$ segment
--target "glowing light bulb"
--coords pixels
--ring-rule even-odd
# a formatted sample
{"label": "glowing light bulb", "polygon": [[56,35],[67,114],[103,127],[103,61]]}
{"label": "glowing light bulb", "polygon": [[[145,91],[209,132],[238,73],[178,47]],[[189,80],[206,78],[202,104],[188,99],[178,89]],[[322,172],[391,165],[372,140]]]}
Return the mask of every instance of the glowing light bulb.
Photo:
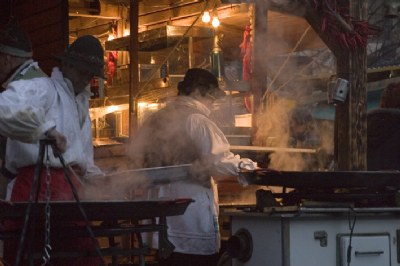
{"label": "glowing light bulb", "polygon": [[208,11],[206,11],[203,13],[202,20],[205,24],[206,23],[210,22],[211,19],[210,14]]}
{"label": "glowing light bulb", "polygon": [[212,25],[215,29],[216,28],[220,25],[220,22],[217,16],[214,16],[212,21]]}
{"label": "glowing light bulb", "polygon": [[108,41],[110,41],[114,39],[115,39],[115,38],[114,34],[109,34],[108,37]]}
{"label": "glowing light bulb", "polygon": [[119,108],[118,106],[111,105],[113,106],[108,106],[107,109],[107,113],[111,113],[116,111],[120,109]]}

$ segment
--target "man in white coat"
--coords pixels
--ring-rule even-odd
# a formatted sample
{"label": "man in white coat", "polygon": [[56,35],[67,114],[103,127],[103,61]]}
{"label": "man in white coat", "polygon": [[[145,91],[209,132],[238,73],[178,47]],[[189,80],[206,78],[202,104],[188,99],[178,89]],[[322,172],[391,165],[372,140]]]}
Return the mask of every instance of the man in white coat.
{"label": "man in white coat", "polygon": [[[39,77],[48,77],[40,68],[37,63],[32,59],[33,53],[31,43],[27,34],[21,29],[16,21],[12,20],[4,27],[0,31],[0,91],[2,91],[13,81],[22,79],[26,80]],[[5,168],[5,151],[7,138],[0,136],[0,158],[2,162],[2,166],[0,172],[0,199],[4,199],[6,194],[7,183],[16,176]]]}
{"label": "man in white coat", "polygon": [[[95,37],[89,35],[80,37],[70,45],[64,54],[58,56],[62,63],[61,70],[54,68],[50,78],[35,78],[27,80],[19,80],[9,83],[5,91],[0,94],[0,134],[9,138],[6,149],[6,168],[16,175],[8,196],[12,202],[28,201],[33,179],[35,166],[37,161],[39,146],[39,140],[46,137],[55,139],[55,147],[62,155],[66,164],[75,170],[78,176],[72,176],[72,180],[79,192],[80,183],[77,178],[89,178],[94,175],[102,175],[101,169],[94,165],[91,125],[88,108],[90,93],[87,89],[90,81],[95,76],[103,77],[103,49],[100,43]],[[74,200],[71,188],[65,177],[64,170],[60,161],[53,153],[49,152],[49,160],[51,180],[50,189],[51,201],[64,200]],[[74,248],[85,250],[93,250],[93,245],[90,239],[83,239],[79,241],[72,239],[69,244],[67,240],[52,243],[52,250]],[[99,258],[79,258],[73,259],[51,260],[54,265],[100,265]],[[7,262],[13,264],[16,258],[17,241],[6,241],[4,255]],[[42,172],[39,194],[39,200],[44,200],[46,193],[46,184],[45,171]],[[5,221],[5,229],[10,230],[19,228],[22,224]],[[40,243],[36,243],[36,247],[44,247]]]}
{"label": "man in white coat", "polygon": [[207,70],[196,68],[192,68],[187,71],[183,80],[178,85],[178,97],[164,108],[148,118],[135,136],[129,149],[129,154],[134,166],[140,168],[169,166],[183,164],[193,164],[193,174],[185,180],[161,186],[159,192],[159,198],[191,198],[195,201],[189,205],[184,215],[171,217],[167,217],[168,233],[168,238],[176,248],[170,257],[159,261],[161,266],[213,266],[217,265],[220,242],[218,220],[218,198],[215,180],[221,177],[237,176],[239,169],[239,165],[245,163],[254,169],[257,165],[250,160],[231,153],[229,149],[229,144],[223,133],[213,121],[209,119],[211,107],[215,100],[225,95],[223,91],[219,89],[218,81],[214,75]]}

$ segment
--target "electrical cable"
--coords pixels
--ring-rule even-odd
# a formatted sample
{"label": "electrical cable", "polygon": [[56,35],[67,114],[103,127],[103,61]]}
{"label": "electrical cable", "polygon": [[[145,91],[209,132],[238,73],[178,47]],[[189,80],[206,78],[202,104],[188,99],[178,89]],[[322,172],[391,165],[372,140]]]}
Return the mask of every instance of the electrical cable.
{"label": "electrical cable", "polygon": [[[347,266],[350,266],[351,261],[352,249],[352,239],[355,225],[356,221],[356,214],[352,207],[350,210],[348,214],[349,229],[350,231],[349,240],[349,244],[347,248],[347,252],[346,256],[347,262]],[[353,220],[351,220],[351,214],[355,215],[354,216]]]}

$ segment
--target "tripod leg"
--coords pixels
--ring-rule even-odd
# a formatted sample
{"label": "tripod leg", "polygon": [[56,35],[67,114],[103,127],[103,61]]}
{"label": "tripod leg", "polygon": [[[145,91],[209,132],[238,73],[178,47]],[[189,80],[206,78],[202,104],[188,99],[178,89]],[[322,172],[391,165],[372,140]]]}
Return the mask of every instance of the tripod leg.
{"label": "tripod leg", "polygon": [[[29,222],[32,207],[34,198],[35,198],[35,200],[36,204],[38,200],[38,196],[40,189],[40,177],[42,169],[42,165],[44,156],[45,147],[45,143],[41,141],[40,143],[39,150],[39,154],[36,165],[34,177],[29,198],[28,204],[27,208],[25,212],[24,222],[20,238],[16,260],[16,266],[19,266],[22,256],[24,248],[25,240],[25,238],[27,234],[27,229]],[[35,196],[35,192],[36,190],[36,194]]]}

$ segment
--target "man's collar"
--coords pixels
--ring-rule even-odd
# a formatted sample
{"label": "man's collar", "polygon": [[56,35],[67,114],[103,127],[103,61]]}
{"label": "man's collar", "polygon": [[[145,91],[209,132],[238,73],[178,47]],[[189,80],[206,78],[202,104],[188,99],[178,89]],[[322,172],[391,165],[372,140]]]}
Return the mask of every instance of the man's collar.
{"label": "man's collar", "polygon": [[3,88],[6,89],[9,83],[10,83],[15,80],[15,79],[19,74],[24,72],[25,69],[28,69],[31,64],[34,63],[33,59],[29,59],[19,66],[11,75],[2,85]]}

